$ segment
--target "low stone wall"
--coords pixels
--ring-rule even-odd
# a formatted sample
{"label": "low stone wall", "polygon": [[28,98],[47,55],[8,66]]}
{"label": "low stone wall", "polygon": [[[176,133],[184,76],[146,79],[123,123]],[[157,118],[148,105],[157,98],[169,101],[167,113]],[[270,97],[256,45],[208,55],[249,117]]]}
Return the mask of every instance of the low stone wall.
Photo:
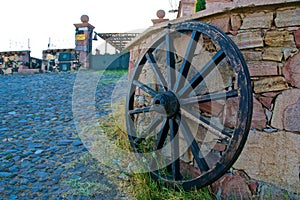
{"label": "low stone wall", "polygon": [[95,55],[91,56],[91,69],[97,70],[112,69],[128,69],[129,55],[129,53],[120,53],[118,54],[114,54],[110,55],[110,54],[99,55]]}
{"label": "low stone wall", "polygon": [[252,128],[243,152],[233,167],[243,170],[252,178],[261,181],[273,184],[276,186],[298,194],[300,193],[300,71],[300,0],[288,0],[282,1],[276,0],[268,1],[249,0],[242,1],[236,0],[232,1],[228,0],[208,0],[207,9],[188,17],[179,18],[173,21],[157,24],[148,29],[127,46],[131,53],[129,68],[133,68],[134,63],[138,56],[140,51],[162,28],[166,27],[168,23],[175,23],[193,19],[208,22],[218,27],[228,34],[238,46],[244,56],[248,66],[253,84],[254,107],[253,111]]}

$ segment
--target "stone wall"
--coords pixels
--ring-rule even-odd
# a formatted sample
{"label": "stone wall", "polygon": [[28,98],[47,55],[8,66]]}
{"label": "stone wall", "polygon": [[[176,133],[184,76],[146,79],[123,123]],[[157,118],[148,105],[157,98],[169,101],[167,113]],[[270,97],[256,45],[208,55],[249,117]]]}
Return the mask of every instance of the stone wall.
{"label": "stone wall", "polygon": [[101,55],[103,54],[97,55],[92,55],[91,58],[91,69],[95,70],[114,69],[127,69],[128,67],[129,57],[129,53],[121,53],[117,54],[107,54]]}
{"label": "stone wall", "polygon": [[[242,154],[234,166],[236,168],[246,171],[250,177],[260,181],[270,183],[276,186],[298,194],[300,193],[300,185],[299,181],[300,175],[300,50],[300,0],[287,0],[283,1],[275,0],[270,1],[262,0],[242,1],[236,0],[232,1],[228,0],[212,0],[207,2],[207,9],[188,17],[179,18],[171,22],[172,23],[184,21],[192,19],[210,23],[218,27],[228,34],[238,46],[244,56],[248,66],[253,85],[254,106],[253,111],[252,127],[245,147]],[[129,44],[128,48],[131,53],[130,64],[130,68],[133,68],[133,64],[137,58],[141,49],[149,41],[163,28],[170,22],[166,22],[151,27]]]}

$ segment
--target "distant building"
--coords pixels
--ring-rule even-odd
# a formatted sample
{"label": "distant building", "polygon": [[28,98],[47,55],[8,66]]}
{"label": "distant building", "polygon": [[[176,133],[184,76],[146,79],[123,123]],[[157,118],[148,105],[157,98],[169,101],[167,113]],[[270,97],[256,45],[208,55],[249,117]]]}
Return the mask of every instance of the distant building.
{"label": "distant building", "polygon": [[39,71],[41,68],[42,64],[42,60],[37,58],[31,57],[30,55],[30,51],[28,50],[24,50],[22,51],[10,51],[0,52],[0,74],[4,75],[7,74],[11,74],[15,72],[18,72],[29,69],[35,69],[35,71]]}
{"label": "distant building", "polygon": [[73,49],[47,49],[49,50],[44,50],[42,53],[43,65],[42,69],[46,71],[70,71],[77,70],[80,66],[80,64],[78,58],[78,52]]}

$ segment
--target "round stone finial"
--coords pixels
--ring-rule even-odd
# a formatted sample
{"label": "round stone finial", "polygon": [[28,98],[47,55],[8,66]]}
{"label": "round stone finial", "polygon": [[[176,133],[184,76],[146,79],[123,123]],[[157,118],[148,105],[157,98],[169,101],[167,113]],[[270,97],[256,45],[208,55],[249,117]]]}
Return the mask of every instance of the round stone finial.
{"label": "round stone finial", "polygon": [[86,23],[90,20],[89,19],[88,15],[82,15],[81,18],[82,23]]}
{"label": "round stone finial", "polygon": [[159,19],[163,19],[165,16],[165,11],[163,10],[158,10],[156,14]]}

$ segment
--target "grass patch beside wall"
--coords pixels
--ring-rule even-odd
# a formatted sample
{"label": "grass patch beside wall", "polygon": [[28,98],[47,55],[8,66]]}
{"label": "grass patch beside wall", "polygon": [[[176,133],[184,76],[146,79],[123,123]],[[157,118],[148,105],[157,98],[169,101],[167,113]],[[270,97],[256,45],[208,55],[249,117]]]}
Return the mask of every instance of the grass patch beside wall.
{"label": "grass patch beside wall", "polygon": [[[151,178],[149,173],[130,174],[127,173],[128,178],[128,182],[126,183],[128,191],[130,195],[137,199],[142,200],[164,199],[183,200],[212,200],[216,199],[214,195],[209,191],[208,187],[201,189],[191,191],[187,192],[183,190],[178,191],[171,188],[164,187],[156,181]],[[114,111],[110,116],[103,118],[100,125],[108,137],[114,140],[116,145],[123,149],[131,150],[129,142],[126,131],[125,118],[125,98],[115,106]]]}

